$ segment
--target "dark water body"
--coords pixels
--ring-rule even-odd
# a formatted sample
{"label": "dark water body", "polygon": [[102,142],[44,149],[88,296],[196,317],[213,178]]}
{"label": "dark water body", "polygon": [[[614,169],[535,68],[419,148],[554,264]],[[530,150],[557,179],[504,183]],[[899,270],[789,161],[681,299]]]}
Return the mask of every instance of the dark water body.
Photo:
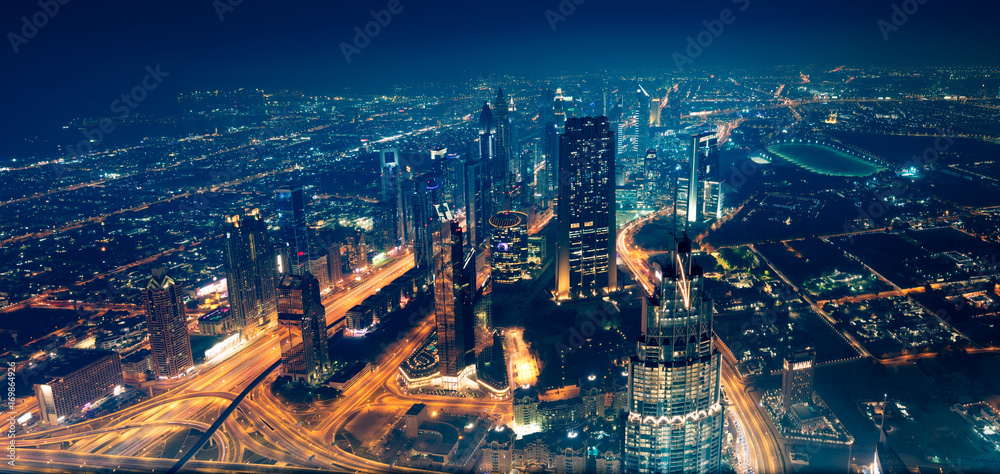
{"label": "dark water body", "polygon": [[[929,148],[933,150],[935,146],[936,137],[924,137],[866,134],[837,132],[830,134],[848,144],[857,146],[865,150],[880,156],[893,163],[902,164],[912,161],[914,156],[919,156]],[[960,163],[966,163],[991,158],[1000,158],[1000,145],[975,139],[963,138],[954,138],[954,144],[949,144],[945,141],[937,141],[938,146],[949,146],[942,154],[939,162],[943,164]]]}

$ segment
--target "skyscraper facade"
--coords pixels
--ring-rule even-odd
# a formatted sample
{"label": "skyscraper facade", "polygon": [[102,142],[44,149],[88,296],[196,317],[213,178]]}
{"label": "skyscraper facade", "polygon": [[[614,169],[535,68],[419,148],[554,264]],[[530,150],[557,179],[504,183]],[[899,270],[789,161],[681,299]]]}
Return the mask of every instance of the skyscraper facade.
{"label": "skyscraper facade", "polygon": [[305,199],[302,187],[289,185],[275,190],[275,194],[277,202],[279,233],[280,237],[278,244],[278,273],[285,274],[299,275],[308,271],[309,254],[308,241],[308,228],[306,223],[305,208]]}
{"label": "skyscraper facade", "polygon": [[185,308],[183,298],[183,288],[167,275],[165,269],[161,267],[153,269],[151,278],[143,292],[143,300],[155,375],[162,379],[171,379],[180,376],[193,367],[193,356],[188,332]]}
{"label": "skyscraper facade", "polygon": [[276,305],[274,259],[266,224],[257,208],[242,215],[229,216],[223,229],[225,238],[223,244],[229,303],[235,328],[240,331],[242,337],[248,339],[254,337],[275,320],[277,313]]}
{"label": "skyscraper facade", "polygon": [[624,471],[632,473],[715,473],[721,470],[724,412],[722,404],[720,363],[721,355],[714,349],[712,334],[713,305],[705,292],[702,271],[692,257],[690,240],[680,241],[666,259],[654,263],[654,273],[660,280],[654,295],[644,298],[642,312],[642,333],[637,343],[637,354],[631,358],[629,366],[627,421],[625,427]]}
{"label": "skyscraper facade", "polygon": [[382,202],[377,202],[372,205],[372,217],[371,243],[369,249],[379,253],[387,253],[398,245],[398,239],[396,239],[394,230],[398,226],[396,211],[390,203]]}
{"label": "skyscraper facade", "polygon": [[541,145],[541,156],[539,161],[544,163],[544,173],[539,177],[536,192],[542,195],[546,200],[551,198],[555,188],[558,152],[558,135],[555,129],[554,101],[555,93],[552,89],[543,89],[539,98],[538,123],[543,127],[540,133]]}
{"label": "skyscraper facade", "polygon": [[432,232],[437,220],[435,207],[443,202],[441,194],[440,176],[435,173],[426,173],[409,182],[411,190],[408,194],[408,204],[412,218],[414,259],[416,268],[427,268],[433,265],[433,258],[434,252],[432,238]]}
{"label": "skyscraper facade", "polygon": [[556,298],[564,298],[579,295],[596,295],[599,290],[616,287],[615,220],[615,163],[614,136],[606,117],[566,119],[565,132],[560,137],[560,182],[556,215],[558,220],[556,273]]}
{"label": "skyscraper facade", "polygon": [[448,203],[452,210],[465,209],[466,184],[465,161],[462,156],[452,153],[448,153],[441,162],[441,171],[444,201]]}
{"label": "skyscraper facade", "polygon": [[649,138],[650,116],[651,99],[649,95],[642,86],[638,83],[636,95],[637,99],[635,137],[636,147],[634,169],[628,170],[633,173],[641,172],[644,158],[649,147]]}
{"label": "skyscraper facade", "polygon": [[479,145],[480,151],[480,157],[483,167],[483,180],[486,190],[484,205],[484,212],[480,218],[485,222],[495,213],[505,209],[505,202],[509,200],[508,187],[508,165],[499,140],[499,127],[488,104],[484,104],[480,117]]}
{"label": "skyscraper facade", "polygon": [[503,170],[497,169],[491,178],[495,179],[499,178],[500,173],[504,173],[505,192],[510,192],[517,184],[519,168],[518,157],[515,152],[513,122],[510,113],[510,105],[502,89],[498,89],[494,105],[494,116],[496,127],[497,145],[496,162],[498,166],[503,165],[507,166]]}
{"label": "skyscraper facade", "polygon": [[381,202],[388,206],[390,210],[389,221],[387,222],[389,235],[393,246],[401,245],[404,241],[403,204],[402,183],[398,149],[392,148],[380,151],[381,179],[381,193],[380,198]]}
{"label": "skyscraper facade", "polygon": [[527,230],[528,216],[522,212],[504,211],[493,216],[489,221],[492,229],[491,246],[490,250],[492,263],[491,273],[495,282],[501,284],[508,284],[520,281],[523,276],[528,260],[528,239]]}
{"label": "skyscraper facade", "polygon": [[714,132],[691,135],[691,155],[685,175],[678,175],[677,196],[678,215],[683,216],[685,223],[693,223],[722,217],[723,193],[720,177],[720,162],[718,146],[718,138]]}
{"label": "skyscraper facade", "polygon": [[331,372],[331,364],[329,356],[325,309],[322,304],[318,282],[309,272],[299,275],[285,275],[278,287],[278,317],[281,354],[284,373],[305,383],[314,384],[322,383]]}
{"label": "skyscraper facade", "polygon": [[465,210],[467,235],[467,244],[474,250],[479,248],[486,239],[486,233],[484,219],[486,192],[483,178],[482,161],[477,159],[470,160],[465,163]]}
{"label": "skyscraper facade", "polygon": [[813,349],[809,348],[791,353],[785,357],[783,365],[782,388],[782,405],[785,412],[791,411],[793,405],[803,403],[811,403],[813,396],[813,376],[816,353]]}
{"label": "skyscraper facade", "polygon": [[473,317],[469,292],[472,290],[463,271],[465,262],[463,246],[463,235],[458,223],[448,218],[447,214],[440,214],[431,231],[434,247],[434,270],[435,321],[437,326],[438,348],[438,366],[443,387],[457,389],[461,379],[469,377],[474,371],[474,354],[475,346]]}

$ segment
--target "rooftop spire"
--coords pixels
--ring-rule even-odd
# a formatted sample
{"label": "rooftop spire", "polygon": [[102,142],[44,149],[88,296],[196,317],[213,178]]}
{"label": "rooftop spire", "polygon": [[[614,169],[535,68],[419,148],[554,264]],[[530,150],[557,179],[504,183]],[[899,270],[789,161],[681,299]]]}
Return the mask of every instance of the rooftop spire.
{"label": "rooftop spire", "polygon": [[480,134],[491,134],[496,132],[496,127],[492,112],[488,103],[484,103],[480,116],[479,127],[480,125]]}

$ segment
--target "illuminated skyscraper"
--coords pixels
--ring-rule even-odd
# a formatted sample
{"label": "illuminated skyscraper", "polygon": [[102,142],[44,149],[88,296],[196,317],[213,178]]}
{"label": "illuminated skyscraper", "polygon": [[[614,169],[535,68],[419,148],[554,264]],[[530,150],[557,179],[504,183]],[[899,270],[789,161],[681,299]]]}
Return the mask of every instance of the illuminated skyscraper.
{"label": "illuminated skyscraper", "polygon": [[499,140],[499,127],[488,104],[484,104],[480,117],[480,128],[479,137],[480,157],[483,167],[483,181],[486,191],[484,205],[484,212],[481,217],[484,223],[495,213],[505,209],[505,204],[509,200],[508,173],[509,166]]}
{"label": "illuminated skyscraper", "polygon": [[636,118],[637,120],[635,130],[636,136],[635,140],[636,144],[636,151],[635,155],[634,168],[629,170],[631,172],[641,172],[644,158],[649,145],[649,134],[651,101],[650,97],[643,87],[639,84],[636,91],[637,101]]}
{"label": "illuminated skyscraper", "polygon": [[566,298],[580,294],[592,295],[603,289],[616,287],[615,218],[615,162],[614,137],[606,117],[567,118],[564,133],[560,137],[560,158],[557,218],[558,222],[556,271],[556,298]]}
{"label": "illuminated skyscraper", "polygon": [[481,246],[487,237],[487,233],[485,229],[485,204],[487,192],[483,178],[482,160],[468,160],[465,164],[465,202],[467,238],[467,244],[474,250]]}
{"label": "illuminated skyscraper", "polygon": [[447,202],[453,210],[465,209],[466,184],[465,161],[459,154],[450,153],[446,155],[440,163],[444,202]]}
{"label": "illuminated skyscraper", "polygon": [[677,197],[676,201],[678,215],[683,216],[686,223],[702,222],[706,220],[721,218],[723,201],[721,180],[720,180],[718,140],[715,133],[709,132],[691,136],[691,155],[688,165],[686,176],[678,174]]}
{"label": "illuminated skyscraper", "polygon": [[567,117],[566,105],[572,101],[572,98],[565,97],[561,88],[557,88],[555,94],[553,101],[553,114],[555,119],[554,122],[558,134],[562,134],[564,132],[565,124]]}
{"label": "illuminated skyscraper", "polygon": [[528,240],[527,230],[528,216],[522,212],[504,211],[492,217],[489,221],[492,229],[491,244],[491,273],[495,282],[502,284],[514,283],[521,280],[528,260]]}
{"label": "illuminated skyscraper", "polygon": [[387,224],[392,246],[402,245],[404,239],[403,208],[403,202],[402,183],[398,149],[392,148],[380,151],[381,179],[381,192],[380,201],[390,208]]}
{"label": "illuminated skyscraper", "polygon": [[430,227],[434,256],[433,263],[435,310],[435,318],[437,329],[438,368],[443,386],[450,389],[457,389],[461,380],[474,375],[474,352],[475,346],[473,317],[469,293],[471,289],[463,272],[464,263],[463,238],[462,232],[457,222],[452,221],[445,208]]}
{"label": "illuminated skyscraper", "polygon": [[793,405],[803,403],[812,403],[813,395],[813,376],[816,353],[810,348],[792,353],[785,357],[783,365],[782,388],[782,404],[785,412],[790,412]]}
{"label": "illuminated skyscraper", "polygon": [[431,232],[436,223],[437,218],[435,208],[442,203],[440,177],[434,173],[426,173],[407,183],[410,190],[407,197],[408,199],[409,213],[412,218],[414,259],[417,268],[427,268],[433,265],[433,245]]}
{"label": "illuminated skyscraper", "polygon": [[370,233],[371,238],[369,250],[380,253],[388,253],[400,243],[395,236],[395,230],[399,224],[396,219],[397,215],[394,208],[390,203],[382,202],[377,202],[372,205],[372,229]]}
{"label": "illuminated skyscraper", "polygon": [[234,325],[245,340],[253,337],[275,320],[277,313],[276,305],[274,259],[266,224],[259,211],[254,209],[241,216],[235,215],[227,218],[223,231],[225,238],[223,244],[225,268],[229,302]]}
{"label": "illuminated skyscraper", "polygon": [[151,279],[143,291],[143,298],[149,341],[153,359],[153,370],[158,378],[170,379],[180,376],[193,366],[193,356],[187,326],[187,322],[183,296],[183,287],[167,276],[165,268],[153,268]]}
{"label": "illuminated skyscraper", "polygon": [[322,383],[331,372],[331,365],[328,349],[325,309],[321,301],[319,286],[316,278],[307,272],[301,275],[286,275],[278,287],[278,321],[280,329],[279,333],[283,370],[285,374],[309,384]]}
{"label": "illuminated skyscraper", "polygon": [[[500,165],[507,165],[503,171],[504,175],[505,192],[509,192],[515,187],[518,176],[519,167],[513,133],[513,122],[510,113],[510,105],[502,90],[498,89],[494,105],[494,116],[496,127],[497,144],[496,163]],[[490,179],[497,179],[501,170],[497,169]]]}
{"label": "illuminated skyscraper", "polygon": [[308,271],[309,254],[308,241],[308,230],[305,213],[305,199],[302,187],[289,185],[275,190],[277,202],[279,232],[280,238],[278,244],[278,273],[298,275]]}
{"label": "illuminated skyscraper", "polygon": [[713,304],[704,291],[702,270],[692,258],[691,241],[684,238],[666,258],[653,264],[654,273],[659,279],[659,286],[653,296],[643,298],[642,333],[637,343],[637,354],[630,359],[629,372],[628,414],[625,429],[624,471],[632,473],[715,473],[721,470],[724,411],[722,406],[721,375],[721,355],[714,349],[712,336]]}

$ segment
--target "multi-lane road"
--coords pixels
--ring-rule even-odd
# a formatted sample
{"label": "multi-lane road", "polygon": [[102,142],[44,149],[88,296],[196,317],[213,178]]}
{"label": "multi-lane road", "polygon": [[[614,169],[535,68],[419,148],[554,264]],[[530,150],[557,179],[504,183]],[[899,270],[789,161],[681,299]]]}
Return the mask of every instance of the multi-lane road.
{"label": "multi-lane road", "polygon": [[[16,468],[29,471],[57,466],[61,469],[87,469],[87,465],[115,469],[121,466],[161,471],[172,466],[173,459],[157,459],[170,439],[184,429],[204,431],[247,385],[281,357],[273,327],[245,344],[243,348],[224,361],[204,366],[173,390],[110,415],[75,425],[22,435],[16,441],[18,452]],[[192,460],[188,467],[227,469],[243,461],[247,450],[281,462],[302,466],[367,470],[379,470],[369,462],[346,453],[340,453],[323,439],[325,432],[312,432],[299,425],[284,406],[263,395],[268,390],[263,384],[239,405],[239,421],[230,418],[213,438],[214,460],[219,464],[217,468],[205,461]],[[326,296],[327,323],[337,323],[348,309],[413,267],[412,254],[407,253],[389,261],[343,292]],[[424,322],[388,362],[366,377],[359,386],[365,387],[335,405],[332,420],[344,420],[370,396],[370,387],[377,387],[393,377],[398,366],[417,342],[427,336],[432,326]],[[63,449],[57,444],[64,441],[72,444]],[[248,433],[257,430],[262,441]],[[243,465],[239,470],[244,471],[252,468]],[[275,466],[260,466],[271,470]],[[310,453],[317,455],[309,460]]]}

